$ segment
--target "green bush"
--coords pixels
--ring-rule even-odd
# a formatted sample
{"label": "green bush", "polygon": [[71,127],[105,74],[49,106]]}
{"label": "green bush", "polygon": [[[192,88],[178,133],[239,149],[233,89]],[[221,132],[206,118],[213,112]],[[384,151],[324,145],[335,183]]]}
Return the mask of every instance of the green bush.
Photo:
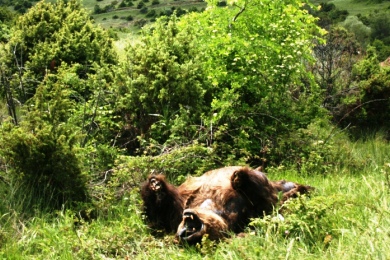
{"label": "green bush", "polygon": [[143,142],[157,143],[163,146],[166,141],[170,145],[175,142],[179,144],[190,142],[195,135],[204,133],[197,133],[197,129],[201,129],[201,115],[210,99],[205,94],[207,86],[199,55],[196,51],[198,47],[194,41],[195,34],[190,28],[180,31],[177,18],[173,17],[170,21],[166,18],[159,19],[150,30],[144,30],[139,40],[126,49],[127,58],[120,68],[120,73],[117,73],[117,90],[116,111],[125,119],[122,135],[124,137],[121,141],[131,154],[143,153],[138,149],[145,146]]}
{"label": "green bush", "polygon": [[387,67],[381,67],[374,48],[370,48],[366,58],[356,63],[352,71],[352,77],[353,81],[348,91],[345,91],[340,107],[341,112],[338,121],[341,126],[350,126],[351,133],[358,137],[362,132],[383,130],[387,132],[390,126],[389,108],[390,86],[390,69]]}
{"label": "green bush", "polygon": [[26,103],[35,93],[37,87],[48,72],[55,73],[60,65],[78,63],[84,65],[84,70],[79,71],[79,77],[86,77],[86,73],[94,73],[88,70],[95,63],[100,65],[116,63],[117,56],[112,47],[112,41],[108,36],[107,32],[95,25],[90,16],[89,12],[82,8],[81,2],[77,0],[70,1],[59,1],[54,4],[42,1],[33,6],[28,12],[20,17],[13,28],[14,33],[5,47],[5,49],[1,56],[7,72],[12,76],[8,79],[15,98],[22,104]]}
{"label": "green bush", "polygon": [[8,167],[5,177],[9,180],[10,186],[10,195],[7,199],[13,208],[27,214],[32,214],[36,208],[43,211],[50,210],[59,209],[65,204],[72,205],[76,202],[83,202],[87,201],[88,197],[86,186],[86,179],[82,174],[79,162],[72,144],[66,136],[58,134],[58,128],[54,128],[47,124],[43,123],[38,127],[32,129],[28,126],[14,127],[3,125],[0,143],[1,151],[0,155]]}

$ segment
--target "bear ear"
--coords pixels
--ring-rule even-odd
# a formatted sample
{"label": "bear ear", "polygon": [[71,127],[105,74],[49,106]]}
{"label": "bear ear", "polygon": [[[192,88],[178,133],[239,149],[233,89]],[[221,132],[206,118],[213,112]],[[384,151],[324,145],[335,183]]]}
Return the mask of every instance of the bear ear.
{"label": "bear ear", "polygon": [[253,170],[263,172],[264,168],[263,166],[260,166],[256,168]]}

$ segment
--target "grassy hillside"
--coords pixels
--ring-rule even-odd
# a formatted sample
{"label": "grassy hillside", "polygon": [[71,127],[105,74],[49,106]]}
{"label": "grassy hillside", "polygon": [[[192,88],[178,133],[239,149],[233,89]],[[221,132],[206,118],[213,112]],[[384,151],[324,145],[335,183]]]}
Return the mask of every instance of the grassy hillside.
{"label": "grassy hillside", "polygon": [[[93,14],[94,19],[105,28],[114,28],[119,29],[119,32],[132,32],[136,31],[146,23],[153,21],[157,15],[169,13],[176,9],[180,8],[184,10],[190,10],[190,9],[199,11],[206,7],[206,3],[201,0],[160,0],[158,5],[153,5],[149,0],[133,0],[134,6],[131,7],[119,8],[112,10],[106,13],[98,14]],[[343,0],[312,0],[312,2],[318,4],[322,2],[334,3],[338,9],[348,11],[350,15],[356,15],[360,14],[365,15],[378,10],[390,10],[390,1],[384,1],[380,3],[374,3],[371,1]],[[114,1],[110,0],[95,1],[97,0],[82,0],[85,7],[93,13],[96,4],[103,8],[105,6],[109,5]],[[146,13],[142,13],[140,9],[137,8],[138,3],[142,2],[144,1],[148,11]],[[132,15],[132,20],[128,22],[125,18]],[[155,12],[156,16],[150,16],[151,12]],[[118,1],[119,4],[122,1]]]}
{"label": "grassy hillside", "polygon": [[[131,6],[119,7],[123,0],[81,0],[85,8],[90,11],[96,22],[106,29],[112,28],[117,29],[120,38],[127,37],[129,32],[136,32],[145,24],[150,22],[160,15],[172,13],[174,9],[180,12],[188,10],[199,11],[206,7],[205,1],[201,0],[158,0],[159,4],[153,3],[153,0],[129,0],[134,4]],[[109,11],[97,14],[94,12],[96,4],[103,9],[107,6],[112,6]],[[142,1],[147,9],[147,11],[143,13],[137,6]],[[49,2],[56,2],[56,0],[45,0]],[[131,16],[131,20],[126,19]]]}
{"label": "grassy hillside", "polygon": [[[195,11],[200,11],[207,6],[205,0],[158,0],[158,4],[152,0],[129,0],[132,2],[132,6],[121,7],[120,5],[124,0],[81,0],[85,8],[90,11],[96,22],[105,28],[109,28],[118,29],[120,39],[123,36],[127,36],[127,33],[137,31],[145,24],[154,21],[158,16],[171,13],[175,10],[181,12],[188,10]],[[345,0],[311,0],[313,3],[318,4],[323,2],[330,3],[334,3],[338,9],[348,11],[350,15],[355,15],[360,14],[364,15],[377,10],[390,10],[390,1],[383,1],[380,3],[375,3],[371,1]],[[103,9],[109,6],[112,6],[102,13],[96,13],[95,11],[96,6]],[[141,10],[137,5],[142,2],[143,2],[145,9]],[[49,2],[56,2],[56,0],[45,0]]]}
{"label": "grassy hillside", "polygon": [[336,7],[341,10],[346,10],[348,11],[350,15],[365,14],[367,14],[376,10],[383,10],[387,9],[390,10],[390,2],[388,1],[383,1],[380,3],[375,3],[371,1],[349,0],[310,0],[314,3],[318,4],[322,2],[335,4]]}
{"label": "grassy hillside", "polygon": [[[179,12],[184,12],[185,10],[200,11],[206,7],[206,2],[199,0],[160,0],[156,1],[148,0],[132,0],[133,6],[121,7],[118,5],[122,2],[120,0],[113,9],[107,12],[97,14],[93,12],[96,5],[102,8],[109,5],[114,1],[108,0],[99,1],[93,0],[84,0],[83,3],[87,9],[91,11],[95,20],[105,28],[114,28],[119,29],[122,31],[133,31],[137,30],[147,23],[154,21],[158,16],[172,13],[175,10]],[[143,4],[143,8],[140,8],[139,4]]]}

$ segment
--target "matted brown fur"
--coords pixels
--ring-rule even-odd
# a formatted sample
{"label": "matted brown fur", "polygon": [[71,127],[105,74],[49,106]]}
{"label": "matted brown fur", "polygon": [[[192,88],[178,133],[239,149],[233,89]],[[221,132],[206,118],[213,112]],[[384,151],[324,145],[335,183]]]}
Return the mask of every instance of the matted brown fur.
{"label": "matted brown fur", "polygon": [[191,177],[178,187],[173,186],[166,181],[163,175],[152,175],[142,186],[141,195],[144,202],[144,210],[151,227],[157,229],[163,229],[167,232],[175,232],[180,241],[185,241],[189,243],[199,243],[206,233],[212,241],[222,238],[230,231],[237,233],[242,231],[249,222],[250,218],[260,217],[270,213],[278,202],[278,193],[283,193],[280,204],[291,197],[295,197],[299,193],[307,193],[312,187],[284,181],[273,182],[268,180],[264,173],[248,167],[232,166],[210,171],[199,177]]}

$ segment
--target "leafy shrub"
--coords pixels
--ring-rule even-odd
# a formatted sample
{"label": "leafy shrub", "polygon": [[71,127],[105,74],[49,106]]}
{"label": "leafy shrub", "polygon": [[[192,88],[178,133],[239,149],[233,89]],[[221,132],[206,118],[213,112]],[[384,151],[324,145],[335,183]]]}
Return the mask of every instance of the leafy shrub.
{"label": "leafy shrub", "polygon": [[[33,6],[27,13],[18,19],[14,27],[14,32],[6,47],[4,62],[11,75],[16,74],[22,66],[24,68],[19,75],[18,79],[10,79],[11,87],[15,93],[14,97],[22,104],[34,95],[37,87],[48,71],[55,73],[56,69],[62,64],[72,64],[77,63],[86,65],[85,69],[95,63],[102,65],[106,63],[113,64],[116,62],[116,54],[112,47],[112,41],[104,30],[96,26],[91,19],[89,12],[82,8],[80,1],[74,0],[69,1],[59,1],[54,4],[42,1]],[[87,70],[80,71],[80,77],[86,76]],[[23,84],[22,91],[18,90],[20,80]]]}
{"label": "leafy shrub", "polygon": [[367,57],[356,64],[355,65],[352,72],[352,81],[351,85],[342,98],[340,108],[341,113],[337,120],[341,126],[350,126],[351,133],[358,137],[361,132],[363,132],[367,130],[376,131],[383,129],[389,129],[390,124],[389,111],[390,83],[389,79],[390,69],[387,67],[381,67],[374,48],[369,48]]}
{"label": "leafy shrub", "polygon": [[99,14],[105,12],[105,10],[101,8],[97,3],[94,7],[94,9],[93,13],[95,14]]}
{"label": "leafy shrub", "polygon": [[13,191],[8,199],[13,204],[12,206],[25,213],[32,213],[34,208],[42,210],[48,210],[59,209],[65,204],[71,205],[75,202],[86,201],[88,197],[86,186],[86,180],[81,171],[79,162],[72,144],[66,136],[62,135],[58,135],[61,127],[55,128],[43,123],[40,127],[34,129],[34,132],[29,126],[13,127],[3,127],[2,132],[2,137],[0,141],[1,151],[1,155],[3,159],[7,164],[9,168],[7,176],[12,184],[11,190]]}
{"label": "leafy shrub", "polygon": [[147,25],[147,20],[145,19],[137,19],[134,23],[134,25],[140,28],[142,28],[146,23]]}
{"label": "leafy shrub", "polygon": [[[199,62],[200,58],[196,52],[197,46],[193,40],[195,36],[191,29],[179,31],[177,18],[174,17],[170,20],[164,18],[157,21],[151,30],[145,30],[137,43],[130,46],[126,49],[127,57],[126,63],[120,68],[121,72],[117,74],[118,89],[117,111],[125,120],[125,126],[121,136],[126,137],[123,141],[131,154],[135,154],[143,141],[164,145],[164,142],[177,143],[178,139],[168,141],[169,137],[181,139],[179,144],[189,142],[197,133],[197,129],[201,128],[201,114],[204,110],[204,104],[210,102],[209,97],[205,97],[205,90],[208,86],[205,80],[202,68]],[[175,133],[171,132],[175,129]]]}
{"label": "leafy shrub", "polygon": [[[78,77],[79,66],[75,64],[69,67],[64,64],[58,68],[57,74],[48,74],[38,88],[35,95],[30,101],[29,111],[24,112],[24,121],[18,126],[4,125],[0,139],[0,159],[7,167],[6,177],[12,185],[9,186],[11,204],[22,211],[31,213],[33,206],[45,210],[59,209],[63,206],[73,206],[75,202],[82,202],[90,200],[86,183],[99,172],[111,167],[117,151],[109,145],[103,146],[104,136],[110,137],[110,129],[116,128],[114,123],[105,116],[110,114],[108,107],[100,97],[105,86],[103,78],[109,81],[109,73],[104,66],[99,68],[99,78],[92,74],[87,80],[83,80]],[[100,132],[100,128],[108,132]]]}
{"label": "leafy shrub", "polygon": [[153,9],[149,11],[146,15],[146,17],[150,17],[148,18],[152,17],[155,17],[156,15],[156,11]]}
{"label": "leafy shrub", "polygon": [[380,61],[384,61],[388,58],[390,57],[390,46],[388,43],[387,45],[385,44],[380,40],[375,39],[371,44],[376,50],[378,56],[378,60]]}
{"label": "leafy shrub", "polygon": [[145,5],[145,3],[141,1],[137,4],[137,9],[142,9]]}
{"label": "leafy shrub", "polygon": [[[210,135],[214,149],[220,151],[221,157],[235,159],[244,158],[250,164],[262,164],[261,155],[266,149],[272,152],[283,148],[279,146],[280,140],[286,139],[298,129],[303,129],[317,117],[322,117],[324,112],[321,108],[319,95],[320,91],[313,82],[313,75],[307,72],[306,64],[311,64],[312,54],[309,47],[322,31],[315,23],[316,19],[308,14],[296,0],[284,5],[279,1],[253,1],[241,12],[235,8],[218,8],[214,6],[201,14],[193,13],[185,18],[188,25],[199,30],[199,42],[206,43],[202,45],[203,68],[210,86],[208,94],[213,97],[209,110],[205,112],[202,118],[206,129],[212,129]],[[267,159],[276,164],[290,153],[287,150]],[[233,21],[227,17],[235,17]],[[292,19],[298,23],[291,23]],[[244,0],[241,6],[245,6]]]}

